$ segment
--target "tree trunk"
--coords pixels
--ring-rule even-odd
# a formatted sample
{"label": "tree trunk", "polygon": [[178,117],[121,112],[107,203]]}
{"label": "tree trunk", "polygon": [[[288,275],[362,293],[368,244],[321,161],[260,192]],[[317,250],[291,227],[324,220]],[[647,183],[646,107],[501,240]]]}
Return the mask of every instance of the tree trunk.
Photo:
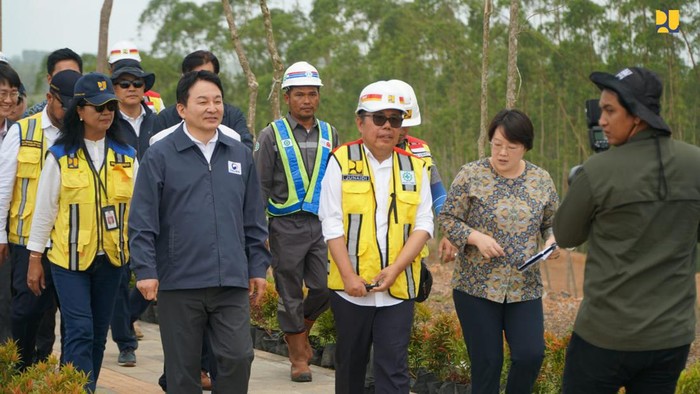
{"label": "tree trunk", "polygon": [[488,105],[488,92],[489,42],[490,20],[490,16],[492,12],[492,4],[491,0],[484,0],[484,7],[483,30],[482,53],[482,64],[481,87],[481,98],[480,107],[481,111],[480,130],[478,141],[478,152],[479,158],[485,157],[485,146],[487,139]]}
{"label": "tree trunk", "polygon": [[279,94],[281,83],[281,79],[284,72],[284,66],[281,60],[275,43],[271,18],[270,12],[265,0],[260,0],[260,7],[262,12],[265,30],[266,32],[268,50],[270,54],[273,66],[273,81],[268,99],[270,103],[272,111],[273,119],[277,119],[281,118],[279,98]]}
{"label": "tree trunk", "polygon": [[517,100],[516,82],[518,74],[517,63],[519,18],[519,0],[511,0],[510,12],[509,31],[508,60],[506,94],[506,108],[514,108],[516,104]]}
{"label": "tree trunk", "polygon": [[108,42],[109,24],[111,15],[113,0],[104,0],[101,11],[100,16],[98,47],[96,67],[96,71],[105,74],[109,72],[107,64],[107,48]]}
{"label": "tree trunk", "polygon": [[0,52],[2,49],[2,0],[0,0]]}
{"label": "tree trunk", "polygon": [[251,68],[246,55],[234,20],[232,10],[228,0],[222,0],[223,9],[228,24],[231,37],[233,43],[241,66],[246,76],[249,90],[249,101],[247,121],[248,128],[254,139],[256,138],[255,123],[256,104],[258,93],[258,84],[256,77]]}

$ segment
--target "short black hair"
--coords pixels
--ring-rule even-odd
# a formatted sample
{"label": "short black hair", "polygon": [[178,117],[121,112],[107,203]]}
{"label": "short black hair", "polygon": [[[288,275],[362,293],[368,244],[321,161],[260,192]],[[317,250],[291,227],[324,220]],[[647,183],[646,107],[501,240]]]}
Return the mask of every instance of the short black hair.
{"label": "short black hair", "polygon": [[214,67],[214,73],[219,75],[220,67],[219,60],[212,52],[204,50],[198,50],[187,55],[183,60],[181,68],[183,75],[188,73],[192,71],[197,67],[201,66],[208,63],[212,63]]}
{"label": "short black hair", "polygon": [[5,63],[0,63],[0,84],[8,84],[12,88],[16,88],[19,90],[21,83],[20,77],[17,73],[9,64]]}
{"label": "short black hair", "polygon": [[55,68],[56,64],[61,61],[67,60],[71,60],[75,61],[78,65],[81,75],[83,71],[83,62],[81,57],[77,53],[72,50],[68,48],[63,48],[54,51],[48,56],[47,61],[47,71],[48,75],[53,75]]}
{"label": "short black hair", "polygon": [[224,90],[220,78],[215,74],[209,71],[202,70],[198,71],[194,71],[184,74],[179,81],[176,90],[176,100],[178,104],[186,105],[189,98],[189,92],[191,88],[196,82],[201,80],[210,82],[216,85],[221,92],[222,100],[224,96]]}
{"label": "short black hair", "polygon": [[491,141],[498,127],[502,127],[506,139],[510,142],[523,144],[527,151],[532,149],[534,138],[534,130],[532,122],[526,114],[516,109],[505,109],[496,114],[489,125],[488,132],[489,141]]}

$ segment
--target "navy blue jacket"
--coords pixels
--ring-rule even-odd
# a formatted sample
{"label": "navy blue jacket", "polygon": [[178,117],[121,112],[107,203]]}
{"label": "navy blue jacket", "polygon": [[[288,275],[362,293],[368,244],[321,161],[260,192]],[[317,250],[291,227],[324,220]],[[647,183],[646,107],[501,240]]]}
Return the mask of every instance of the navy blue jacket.
{"label": "navy blue jacket", "polygon": [[140,161],[149,145],[149,140],[154,133],[154,122],[156,118],[156,114],[144,103],[141,104],[145,112],[145,116],[140,126],[140,131],[138,137],[130,122],[124,118],[120,113],[118,117],[119,127],[119,134],[124,142],[132,147],[136,150],[138,160]]}
{"label": "navy blue jacket", "polygon": [[272,256],[264,245],[268,235],[260,187],[251,151],[241,143],[220,133],[210,164],[181,126],[173,133],[149,148],[140,163],[129,215],[129,242],[132,268],[138,280],[159,279],[159,290],[195,289],[227,286],[248,288],[250,278],[264,278]]}
{"label": "navy blue jacket", "polygon": [[[250,149],[253,150],[253,138],[247,126],[245,117],[242,111],[237,107],[224,103],[224,112],[221,124],[227,126],[236,131],[240,135],[242,143]],[[179,115],[175,106],[171,106],[164,109],[157,115],[154,126],[154,132],[156,133],[180,123],[182,120]]]}

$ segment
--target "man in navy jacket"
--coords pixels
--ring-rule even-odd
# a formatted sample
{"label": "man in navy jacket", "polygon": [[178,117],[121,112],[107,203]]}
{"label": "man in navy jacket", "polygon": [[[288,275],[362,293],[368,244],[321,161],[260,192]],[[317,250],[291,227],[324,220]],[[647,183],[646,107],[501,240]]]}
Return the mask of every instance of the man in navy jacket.
{"label": "man in navy jacket", "polygon": [[264,244],[268,235],[258,179],[250,150],[241,143],[218,132],[223,112],[223,91],[219,78],[211,72],[201,71],[184,75],[177,86],[177,109],[184,122],[176,131],[148,149],[139,166],[129,219],[129,232],[132,269],[136,275],[138,288],[147,300],[158,298],[160,324],[169,393],[200,393],[200,356],[203,333],[207,330],[218,366],[218,375],[214,389],[235,387],[237,391],[246,392],[253,355],[249,326],[249,301],[256,304],[262,297],[266,284],[266,271],[270,262],[270,255]]}

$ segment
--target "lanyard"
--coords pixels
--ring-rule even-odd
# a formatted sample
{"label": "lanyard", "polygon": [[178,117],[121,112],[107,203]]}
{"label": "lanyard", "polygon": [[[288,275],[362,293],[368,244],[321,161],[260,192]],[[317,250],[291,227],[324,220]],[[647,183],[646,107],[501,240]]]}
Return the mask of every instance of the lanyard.
{"label": "lanyard", "polygon": [[107,179],[107,173],[106,168],[104,164],[107,159],[107,140],[105,137],[104,144],[104,152],[103,163],[99,172],[95,167],[92,160],[88,150],[83,140],[82,148],[85,155],[88,166],[96,179],[100,190],[104,191],[105,198],[108,198],[107,189],[100,176],[101,169],[105,167],[105,184]]}

